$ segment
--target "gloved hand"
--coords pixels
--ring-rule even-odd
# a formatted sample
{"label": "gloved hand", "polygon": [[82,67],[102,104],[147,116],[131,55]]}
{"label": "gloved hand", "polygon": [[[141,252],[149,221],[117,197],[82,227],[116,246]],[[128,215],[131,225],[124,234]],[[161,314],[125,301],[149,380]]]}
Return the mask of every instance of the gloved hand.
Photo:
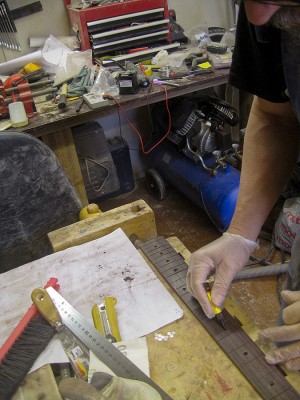
{"label": "gloved hand", "polygon": [[153,388],[145,382],[112,376],[110,374],[99,372],[95,372],[91,380],[91,384],[79,378],[67,378],[62,380],[59,384],[59,389],[61,396],[70,400],[105,400],[109,399],[114,400],[161,400],[160,394]]}
{"label": "gloved hand", "polygon": [[235,275],[241,270],[248,260],[252,252],[259,247],[257,243],[234,234],[224,233],[221,237],[191,254],[190,264],[187,275],[187,289],[199,302],[208,318],[212,318],[215,316],[203,285],[209,276],[215,272],[214,284],[212,290],[212,301],[218,307],[222,307],[231,283]]}
{"label": "gloved hand", "polygon": [[266,354],[265,359],[270,364],[283,364],[288,370],[300,370],[300,291],[293,291],[285,290],[281,292],[282,298],[288,306],[283,311],[282,317],[285,324],[286,325],[264,329],[258,334],[259,342],[263,343],[269,340],[273,342],[293,342],[291,343],[272,351]]}

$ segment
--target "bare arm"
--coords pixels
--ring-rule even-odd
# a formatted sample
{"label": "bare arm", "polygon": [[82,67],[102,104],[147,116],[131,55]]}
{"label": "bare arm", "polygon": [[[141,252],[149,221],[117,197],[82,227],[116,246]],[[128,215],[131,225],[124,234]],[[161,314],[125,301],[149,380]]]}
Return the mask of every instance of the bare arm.
{"label": "bare arm", "polygon": [[214,314],[203,285],[207,278],[215,272],[215,279],[212,291],[212,300],[216,306],[221,307],[227,294],[233,278],[242,268],[255,248],[255,242],[263,224],[288,180],[297,160],[299,145],[300,127],[289,103],[275,104],[259,98],[255,98],[252,107],[246,133],[239,194],[235,213],[227,233],[211,243],[194,252],[191,256],[190,265],[187,276],[187,288],[199,302],[207,316],[211,318]]}
{"label": "bare arm", "polygon": [[244,151],[239,194],[236,209],[228,231],[254,241],[256,240],[262,226],[272,209],[289,178],[297,160],[299,147],[300,127],[290,103],[272,103],[257,97],[255,97],[253,102],[245,136]]}

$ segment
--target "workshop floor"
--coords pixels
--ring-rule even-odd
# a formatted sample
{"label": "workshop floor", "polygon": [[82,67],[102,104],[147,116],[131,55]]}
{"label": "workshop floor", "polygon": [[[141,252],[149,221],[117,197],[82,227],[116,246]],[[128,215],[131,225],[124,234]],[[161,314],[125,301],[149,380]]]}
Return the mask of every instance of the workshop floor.
{"label": "workshop floor", "polygon": [[[168,190],[167,198],[161,202],[153,198],[147,188],[145,180],[141,179],[136,183],[136,187],[134,191],[106,201],[99,204],[102,211],[106,211],[127,203],[137,200],[142,199],[152,208],[155,214],[158,234],[165,237],[176,236],[182,241],[188,250],[192,252],[219,237],[220,234],[204,211],[193,203],[177,190],[169,185]],[[281,287],[277,277],[264,277],[245,281],[241,281],[233,283],[231,288],[230,295],[234,297],[241,307],[258,326],[261,329],[276,324],[277,315],[279,310],[278,293],[278,287]],[[270,216],[269,221],[266,225],[260,239],[261,248],[254,254],[258,257],[264,257],[268,252],[270,248],[270,241],[264,238],[269,236],[273,226],[275,217]],[[267,260],[272,263],[281,262],[280,254],[277,250],[273,250]]]}

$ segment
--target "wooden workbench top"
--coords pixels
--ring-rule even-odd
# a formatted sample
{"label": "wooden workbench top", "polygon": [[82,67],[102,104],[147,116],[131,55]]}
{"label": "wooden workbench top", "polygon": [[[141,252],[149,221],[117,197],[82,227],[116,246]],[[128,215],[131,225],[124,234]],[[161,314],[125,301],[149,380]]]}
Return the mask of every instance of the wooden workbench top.
{"label": "wooden workbench top", "polygon": [[[197,399],[207,399],[211,400],[228,399],[232,400],[241,399],[260,399],[260,396],[192,313],[147,258],[146,260],[166,288],[178,303],[184,312],[183,318],[148,335],[147,340],[149,355],[151,378],[167,392],[174,400]],[[132,203],[104,212],[97,223],[96,219],[87,225],[82,221],[48,235],[55,252],[67,247],[78,244],[107,233],[108,225],[113,229],[117,223],[128,235],[134,233],[142,240],[149,240],[156,231],[156,225],[152,213],[149,214],[149,209],[140,199],[138,208]],[[253,341],[256,340],[259,329],[255,323],[243,312],[233,297],[228,296],[226,303],[226,309],[241,322],[243,328]],[[172,237],[167,240],[179,254],[188,262],[190,254],[186,247],[177,237]],[[300,373],[288,374],[288,380],[300,393]],[[155,333],[165,335],[174,331],[175,335],[167,341],[155,341]],[[142,229],[147,226],[147,230]]]}

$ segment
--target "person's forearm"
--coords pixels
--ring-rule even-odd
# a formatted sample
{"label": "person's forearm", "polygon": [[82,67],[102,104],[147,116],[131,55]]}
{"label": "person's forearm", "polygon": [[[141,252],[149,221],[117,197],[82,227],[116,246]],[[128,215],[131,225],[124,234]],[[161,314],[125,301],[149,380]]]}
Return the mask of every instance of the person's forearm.
{"label": "person's forearm", "polygon": [[289,178],[297,160],[300,129],[294,114],[291,109],[289,103],[279,104],[273,104],[255,97],[252,107],[247,127],[245,138],[239,194],[235,212],[228,231],[242,236],[251,240],[256,240],[262,226],[272,209]]}

